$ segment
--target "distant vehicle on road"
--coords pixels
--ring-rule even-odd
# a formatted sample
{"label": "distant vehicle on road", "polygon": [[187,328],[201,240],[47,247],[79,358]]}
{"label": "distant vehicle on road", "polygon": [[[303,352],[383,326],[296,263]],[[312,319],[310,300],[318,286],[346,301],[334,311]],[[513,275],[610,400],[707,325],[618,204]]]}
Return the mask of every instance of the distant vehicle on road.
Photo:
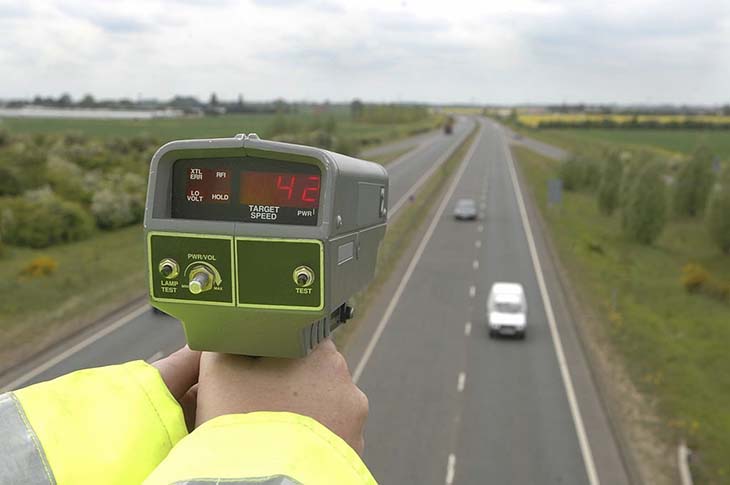
{"label": "distant vehicle on road", "polygon": [[477,209],[475,200],[470,198],[464,198],[458,200],[455,206],[454,211],[454,217],[458,220],[473,220],[477,219]]}
{"label": "distant vehicle on road", "polygon": [[454,118],[450,116],[449,116],[444,123],[443,128],[444,134],[449,135],[451,135],[453,132]]}
{"label": "distant vehicle on road", "polygon": [[487,321],[490,337],[496,337],[502,335],[510,335],[524,340],[526,334],[527,318],[527,304],[524,290],[521,284],[515,283],[498,282],[494,283],[490,291],[487,303]]}

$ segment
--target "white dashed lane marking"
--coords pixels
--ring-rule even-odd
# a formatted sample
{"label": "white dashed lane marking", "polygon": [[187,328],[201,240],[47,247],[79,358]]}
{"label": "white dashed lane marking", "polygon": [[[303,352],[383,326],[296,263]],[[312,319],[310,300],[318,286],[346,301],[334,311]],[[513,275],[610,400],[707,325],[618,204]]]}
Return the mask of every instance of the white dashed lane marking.
{"label": "white dashed lane marking", "polygon": [[445,482],[446,485],[450,485],[453,483],[455,470],[455,456],[453,453],[448,456],[447,470]]}
{"label": "white dashed lane marking", "polygon": [[474,270],[478,269],[479,267],[479,262],[478,260],[474,260],[472,266]]}
{"label": "white dashed lane marking", "polygon": [[475,296],[476,292],[476,288],[473,284],[469,289],[469,297],[473,298]]}
{"label": "white dashed lane marking", "polygon": [[471,333],[472,327],[472,323],[470,322],[466,322],[464,332],[465,336],[469,336]]}
{"label": "white dashed lane marking", "polygon": [[461,372],[458,377],[457,390],[459,392],[463,392],[465,385],[465,379],[466,377],[465,372]]}

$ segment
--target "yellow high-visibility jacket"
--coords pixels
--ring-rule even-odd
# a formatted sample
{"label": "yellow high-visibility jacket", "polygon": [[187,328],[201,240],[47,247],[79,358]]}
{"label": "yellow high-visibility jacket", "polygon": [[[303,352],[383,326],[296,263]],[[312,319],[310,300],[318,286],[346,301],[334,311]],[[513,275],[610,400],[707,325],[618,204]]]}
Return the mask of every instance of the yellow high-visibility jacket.
{"label": "yellow high-visibility jacket", "polygon": [[120,365],[79,371],[54,380],[0,395],[0,484],[79,484],[233,484],[279,485],[302,484],[375,484],[374,479],[355,451],[340,438],[313,419],[292,413],[278,412],[262,412],[222,416],[207,422],[188,435],[181,407],[169,392],[157,369],[141,361]]}

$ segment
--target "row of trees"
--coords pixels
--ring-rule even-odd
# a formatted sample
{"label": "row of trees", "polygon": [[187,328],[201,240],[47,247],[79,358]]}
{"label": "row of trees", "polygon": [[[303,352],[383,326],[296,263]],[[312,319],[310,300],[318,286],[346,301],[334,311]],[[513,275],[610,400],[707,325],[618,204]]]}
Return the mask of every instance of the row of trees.
{"label": "row of trees", "polygon": [[602,162],[597,162],[594,157],[582,155],[572,157],[561,166],[561,177],[566,190],[586,190],[596,194],[598,207],[602,214],[610,216],[617,211],[621,212],[622,229],[628,237],[642,244],[651,244],[660,236],[670,215],[685,218],[704,218],[709,233],[713,240],[723,252],[730,253],[730,167],[718,176],[713,154],[705,147],[699,147],[686,162],[682,163],[675,175],[671,175],[666,164],[645,153],[632,154],[628,152],[613,151],[604,154]]}

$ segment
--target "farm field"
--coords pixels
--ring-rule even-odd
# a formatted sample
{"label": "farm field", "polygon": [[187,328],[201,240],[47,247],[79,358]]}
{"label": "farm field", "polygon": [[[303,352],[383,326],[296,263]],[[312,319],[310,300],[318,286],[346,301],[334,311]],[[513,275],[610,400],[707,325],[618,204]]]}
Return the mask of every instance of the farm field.
{"label": "farm field", "polygon": [[199,117],[194,116],[168,119],[134,120],[43,119],[23,118],[12,118],[0,119],[0,129],[4,129],[11,133],[24,134],[53,134],[80,133],[94,138],[105,139],[120,137],[148,136],[157,139],[162,143],[177,139],[219,137],[229,137],[239,133],[256,133],[263,138],[270,138],[283,132],[312,130],[314,123],[318,121],[323,124],[331,117],[336,123],[336,135],[352,139],[355,143],[365,145],[377,144],[434,128],[440,124],[441,118],[436,115],[408,123],[371,123],[363,121],[353,121],[347,112],[340,110],[334,110],[330,113],[315,114],[307,112],[282,115],[272,114],[239,114]]}
{"label": "farm field", "polygon": [[705,145],[723,160],[730,160],[730,131],[722,130],[676,129],[611,129],[589,128],[542,129],[520,128],[517,130],[526,135],[559,146],[568,150],[574,150],[583,144],[592,143],[597,143],[609,145],[618,145],[643,146],[669,153],[690,154],[698,145]]}
{"label": "farm field", "polygon": [[[646,246],[628,241],[622,234],[620,213],[605,217],[599,212],[594,195],[587,192],[565,192],[560,209],[547,206],[547,180],[559,176],[559,162],[541,156],[523,147],[517,147],[513,151],[549,229],[558,253],[581,299],[599,315],[598,329],[624,359],[633,383],[656,403],[661,422],[655,425],[657,434],[674,445],[684,438],[696,453],[692,470],[698,483],[726,483],[730,474],[726,459],[730,454],[730,422],[726,410],[730,408],[730,375],[726,342],[730,341],[729,303],[699,293],[688,293],[682,283],[683,268],[690,263],[701,265],[718,281],[730,282],[730,259],[711,243],[702,220],[671,219],[655,245]],[[544,141],[556,143],[557,138],[548,137],[543,130]],[[635,140],[644,141],[639,130]]]}

